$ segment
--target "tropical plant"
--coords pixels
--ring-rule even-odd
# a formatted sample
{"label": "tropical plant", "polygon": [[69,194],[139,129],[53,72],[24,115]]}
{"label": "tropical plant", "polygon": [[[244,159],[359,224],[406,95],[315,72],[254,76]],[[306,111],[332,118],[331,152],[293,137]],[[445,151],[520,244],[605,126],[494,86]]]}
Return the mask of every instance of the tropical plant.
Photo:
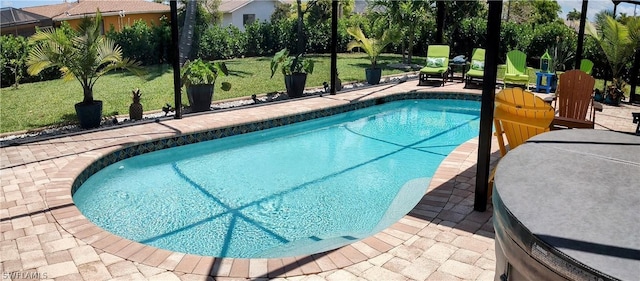
{"label": "tropical plant", "polygon": [[[219,75],[228,75],[228,70],[224,62],[210,62],[199,59],[191,61],[187,61],[181,69],[181,76],[182,86],[189,87],[192,85],[213,85]],[[222,89],[226,91],[230,90],[231,86],[230,82],[222,82]]]}
{"label": "tropical plant", "polygon": [[[419,42],[417,39],[422,32],[429,29],[428,22],[432,13],[431,2],[427,1],[399,0],[374,0],[370,2],[370,14],[375,17],[374,24],[377,24],[378,19],[384,19],[384,31],[390,27],[397,30],[402,36],[398,38],[403,56],[403,63],[411,63],[414,47]],[[446,19],[453,15],[447,14]],[[455,9],[446,9],[450,11]],[[460,1],[465,3],[468,1]]]}
{"label": "tropical plant", "polygon": [[605,55],[611,68],[613,79],[619,79],[622,69],[629,60],[638,44],[637,42],[632,42],[632,36],[637,36],[637,31],[632,31],[630,36],[629,28],[607,15],[602,18],[598,23],[597,29],[590,25],[588,25],[587,31],[598,43]]}
{"label": "tropical plant", "polygon": [[376,68],[378,56],[382,53],[385,47],[389,44],[397,40],[399,33],[393,29],[386,29],[379,39],[375,38],[367,38],[364,34],[359,26],[353,26],[348,28],[347,29],[347,33],[351,35],[354,39],[347,46],[347,50],[351,51],[352,49],[357,47],[363,49],[368,56],[371,62],[371,68]]}
{"label": "tropical plant", "polygon": [[270,64],[271,72],[271,78],[273,77],[279,66],[280,66],[283,75],[290,75],[296,73],[305,73],[312,74],[314,67],[314,61],[304,58],[303,54],[299,54],[295,56],[289,56],[289,49],[283,49],[274,55]]}
{"label": "tropical plant", "polygon": [[572,21],[576,20],[580,20],[581,14],[582,13],[578,11],[574,8],[573,10],[567,13],[566,18],[568,20]]}
{"label": "tropical plant", "polygon": [[90,104],[94,102],[93,88],[98,79],[110,71],[120,68],[127,69],[138,75],[144,74],[139,63],[122,57],[122,49],[112,41],[100,34],[102,19],[101,13],[97,11],[95,19],[84,18],[79,25],[77,34],[70,34],[61,29],[40,29],[29,39],[34,46],[30,53],[27,62],[29,75],[36,75],[50,67],[59,67],[65,80],[77,79],[83,88],[83,104]]}

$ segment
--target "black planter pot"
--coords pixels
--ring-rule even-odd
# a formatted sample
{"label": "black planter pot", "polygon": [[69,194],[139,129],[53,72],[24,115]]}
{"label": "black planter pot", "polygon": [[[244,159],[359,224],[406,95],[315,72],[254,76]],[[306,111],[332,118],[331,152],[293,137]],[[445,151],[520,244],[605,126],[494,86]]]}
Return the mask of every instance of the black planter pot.
{"label": "black planter pot", "polygon": [[604,96],[601,92],[597,91],[594,95],[593,99],[595,100],[593,101],[599,102],[603,102],[604,100]]}
{"label": "black planter pot", "polygon": [[189,104],[192,112],[201,112],[210,110],[214,89],[214,84],[205,84],[203,85],[192,85],[187,88],[187,95],[189,100]]}
{"label": "black planter pot", "polygon": [[379,84],[381,78],[382,70],[381,68],[367,68],[365,71],[367,83],[371,85],[374,85]]}
{"label": "black planter pot", "polygon": [[285,83],[287,94],[290,98],[297,98],[302,96],[304,91],[307,75],[306,73],[294,73],[291,75],[285,75]]}
{"label": "black planter pot", "polygon": [[102,101],[95,100],[91,103],[83,103],[83,102],[75,104],[75,108],[76,112],[80,125],[80,127],[86,129],[99,127],[101,123],[102,111],[102,105],[103,105]]}

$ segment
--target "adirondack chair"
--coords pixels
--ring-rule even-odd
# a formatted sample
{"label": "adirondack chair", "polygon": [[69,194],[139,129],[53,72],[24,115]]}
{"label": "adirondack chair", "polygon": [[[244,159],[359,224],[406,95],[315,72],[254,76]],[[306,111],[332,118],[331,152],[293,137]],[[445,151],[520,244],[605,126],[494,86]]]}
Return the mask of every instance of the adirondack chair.
{"label": "adirondack chair", "polygon": [[476,48],[473,52],[471,59],[471,63],[469,71],[467,71],[465,81],[465,87],[467,87],[467,84],[477,79],[480,83],[483,81],[484,74],[485,54],[485,49],[480,48]]}
{"label": "adirondack chair", "polygon": [[593,101],[592,96],[595,82],[594,78],[583,71],[579,70],[570,70],[560,75],[558,87],[556,91],[556,108],[558,112],[558,116],[553,120],[553,128],[594,128],[595,118],[595,111],[602,111],[602,105]]}
{"label": "adirondack chair", "polygon": [[[500,91],[495,98],[494,124],[495,128],[495,135],[497,138],[500,150],[501,156],[505,156],[509,151],[514,149],[530,138],[538,134],[549,131],[555,113],[553,107],[542,99],[536,96],[532,93],[519,88],[508,88]],[[492,192],[495,169],[491,173],[489,180],[489,198]],[[510,149],[508,151],[505,142],[505,136]]]}
{"label": "adirondack chair", "polygon": [[581,60],[580,69],[589,75],[591,75],[593,68],[594,64],[591,60],[587,59],[583,59]]}
{"label": "adirondack chair", "polygon": [[427,52],[427,62],[425,67],[420,70],[419,79],[419,86],[425,85],[429,77],[437,77],[442,79],[442,86],[444,86],[447,75],[448,76],[450,47],[447,45],[429,45]]}
{"label": "adirondack chair", "polygon": [[506,68],[506,72],[503,81],[505,88],[507,83],[512,84],[524,85],[525,90],[528,86],[529,78],[526,63],[526,54],[521,51],[517,50],[512,50],[507,53]]}

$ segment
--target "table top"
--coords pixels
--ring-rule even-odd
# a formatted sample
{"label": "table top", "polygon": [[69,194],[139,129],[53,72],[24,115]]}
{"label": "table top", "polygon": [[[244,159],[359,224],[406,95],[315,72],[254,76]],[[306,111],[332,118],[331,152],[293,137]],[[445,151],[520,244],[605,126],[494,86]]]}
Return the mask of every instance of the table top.
{"label": "table top", "polygon": [[466,61],[464,62],[454,62],[451,60],[449,60],[449,64],[450,66],[453,65],[460,66],[467,65],[470,63]]}
{"label": "table top", "polygon": [[536,75],[554,76],[556,75],[555,72],[546,72],[536,71]]}
{"label": "table top", "polygon": [[600,130],[574,129],[547,132],[532,138],[526,143],[511,151],[499,162],[495,177],[495,191],[511,214],[534,236],[578,262],[598,271],[622,280],[637,280],[640,275],[640,137],[632,135]]}

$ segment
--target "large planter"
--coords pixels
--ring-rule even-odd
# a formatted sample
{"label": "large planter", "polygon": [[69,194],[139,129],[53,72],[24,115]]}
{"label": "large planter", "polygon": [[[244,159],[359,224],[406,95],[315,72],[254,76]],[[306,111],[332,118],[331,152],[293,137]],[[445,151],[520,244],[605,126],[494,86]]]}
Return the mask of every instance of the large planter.
{"label": "large planter", "polygon": [[214,89],[214,84],[205,84],[203,85],[192,85],[187,88],[187,95],[189,100],[189,104],[192,112],[201,112],[210,110]]}
{"label": "large planter", "polygon": [[83,103],[83,102],[75,104],[76,115],[77,115],[80,125],[80,127],[86,129],[99,127],[101,123],[102,113],[102,101],[95,100],[91,103]]}
{"label": "large planter", "polygon": [[604,103],[610,105],[615,106],[619,106],[621,99],[622,101],[623,95],[623,91],[619,89],[614,86],[609,86],[608,92],[605,96],[604,99]]}
{"label": "large planter", "polygon": [[594,93],[593,99],[595,100],[593,101],[599,102],[603,102],[604,100],[604,94],[597,89],[596,89]]}
{"label": "large planter", "polygon": [[371,85],[375,85],[379,83],[381,78],[382,70],[381,68],[367,68],[365,71],[367,83]]}
{"label": "large planter", "polygon": [[290,75],[285,75],[285,83],[287,94],[291,98],[297,98],[302,96],[304,91],[307,75],[306,73],[294,73]]}

